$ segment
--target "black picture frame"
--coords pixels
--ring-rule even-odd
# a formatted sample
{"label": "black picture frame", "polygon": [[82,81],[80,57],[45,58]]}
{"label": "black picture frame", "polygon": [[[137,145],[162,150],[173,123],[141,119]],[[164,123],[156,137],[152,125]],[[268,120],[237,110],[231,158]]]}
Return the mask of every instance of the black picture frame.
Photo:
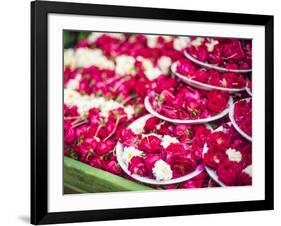
{"label": "black picture frame", "polygon": [[[273,113],[274,103],[273,58],[273,16],[215,12],[164,9],[120,6],[54,2],[35,1],[31,3],[31,224],[38,224],[63,223],[107,220],[141,218],[173,216],[247,211],[270,210],[274,209],[274,194],[273,149],[274,117]],[[64,212],[60,212],[52,213],[48,212],[48,167],[47,163],[48,155],[48,65],[47,51],[48,47],[47,43],[48,35],[48,20],[47,18],[49,13],[80,15],[111,16],[116,17],[139,18],[168,20],[191,21],[237,24],[260,25],[265,26],[265,101],[265,196],[265,200],[236,202],[214,203],[183,205],[148,207],[136,208],[82,211]]]}

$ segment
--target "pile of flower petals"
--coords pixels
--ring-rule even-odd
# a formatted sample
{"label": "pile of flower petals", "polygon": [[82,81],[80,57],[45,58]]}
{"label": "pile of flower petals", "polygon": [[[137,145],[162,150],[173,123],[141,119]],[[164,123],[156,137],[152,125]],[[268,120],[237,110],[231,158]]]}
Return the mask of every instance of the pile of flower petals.
{"label": "pile of flower petals", "polygon": [[251,40],[241,40],[233,38],[211,38],[193,37],[191,43],[187,49],[188,53],[200,61],[208,63],[229,69],[250,69],[252,64],[252,51]]}
{"label": "pile of flower petals", "polygon": [[[154,117],[145,124],[144,137],[127,129],[130,124],[147,113],[144,104],[144,99],[148,95],[154,108],[162,114],[171,118],[188,119],[206,118],[222,111],[228,107],[229,93],[217,91],[208,92],[194,89],[182,83],[170,75],[170,65],[177,61],[184,63],[188,62],[187,66],[182,63],[182,72],[190,69],[189,61],[185,59],[184,52],[196,38],[167,36],[94,32],[87,38],[76,44],[75,48],[65,49],[64,54],[64,154],[90,165],[129,179],[134,180],[124,173],[118,163],[115,152],[116,145],[119,140],[127,148],[139,151],[138,155],[128,160],[128,169],[133,173],[160,180],[180,177],[189,173],[202,163],[202,148],[210,132],[204,125],[175,125],[161,121]],[[196,78],[207,83],[228,87],[243,87],[245,81],[243,76],[225,75],[212,73],[213,77],[205,78],[205,72],[193,64],[195,73],[201,74]],[[161,187],[165,189],[211,187],[218,185],[204,171],[195,177],[185,182]],[[167,142],[177,139],[179,143],[173,143],[166,147],[162,146],[163,137],[168,137]],[[249,68],[251,64],[248,52],[245,58]],[[168,174],[161,173],[161,169],[166,167]],[[237,57],[233,57],[229,62],[233,63]],[[238,68],[247,67],[239,64]],[[225,65],[225,62],[220,62],[219,65]],[[235,67],[230,64],[226,67]]]}
{"label": "pile of flower petals", "polygon": [[246,86],[246,82],[245,75],[243,74],[231,72],[219,72],[218,70],[212,69],[207,69],[196,65],[189,60],[187,59],[180,59],[177,64],[176,71],[180,74],[185,76],[190,79],[206,84],[218,87],[229,88],[243,88]]}
{"label": "pile of flower petals", "polygon": [[234,119],[236,123],[242,131],[246,133],[247,135],[251,137],[252,135],[252,101],[251,99],[249,100],[240,100],[235,103],[234,108]]}
{"label": "pile of flower petals", "polygon": [[207,142],[207,153],[204,154],[204,161],[205,165],[216,171],[219,180],[227,186],[231,186],[252,185],[252,147],[251,143],[242,137],[239,133],[235,131],[234,127],[224,123],[223,127],[223,131],[214,132],[208,137]]}
{"label": "pile of flower petals", "polygon": [[131,174],[137,174],[141,176],[155,179],[158,181],[164,181],[180,177],[188,174],[194,171],[202,162],[202,151],[204,143],[211,132],[205,125],[194,125],[194,126],[183,124],[176,125],[171,123],[166,122],[155,117],[150,117],[145,123],[143,130],[136,133],[130,129],[124,130],[119,139],[124,146],[124,151],[122,155],[122,159],[126,164]]}
{"label": "pile of flower petals", "polygon": [[156,89],[149,93],[149,100],[151,104],[153,109],[160,114],[172,119],[179,119],[183,120],[207,118],[220,113],[228,107],[229,94],[227,92],[217,91],[216,90],[208,91],[194,89],[176,81],[175,79],[164,76],[159,78],[159,83]]}

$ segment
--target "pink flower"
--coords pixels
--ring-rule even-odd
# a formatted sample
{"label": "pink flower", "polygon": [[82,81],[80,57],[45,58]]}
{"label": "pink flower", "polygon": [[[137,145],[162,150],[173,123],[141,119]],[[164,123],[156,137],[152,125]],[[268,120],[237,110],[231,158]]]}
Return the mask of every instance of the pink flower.
{"label": "pink flower", "polygon": [[174,89],[177,85],[177,83],[175,79],[168,77],[170,76],[164,75],[160,75],[156,80],[156,84],[155,91],[159,93],[163,91],[164,90],[170,90]]}
{"label": "pink flower", "polygon": [[123,129],[119,136],[120,141],[123,145],[128,146],[133,146],[136,139],[135,138],[136,135],[133,133],[131,129]]}
{"label": "pink flower", "polygon": [[76,46],[76,48],[83,48],[88,47],[89,44],[88,39],[84,39],[80,41]]}
{"label": "pink flower", "polygon": [[252,134],[252,101],[243,100],[239,100],[241,101],[236,102],[234,108],[234,119],[235,121],[238,125],[247,135],[251,136]]}
{"label": "pink flower", "polygon": [[75,131],[72,127],[70,123],[66,122],[64,122],[64,142],[68,144],[72,144],[76,139]]}
{"label": "pink flower", "polygon": [[160,113],[164,115],[165,116],[166,116],[172,119],[176,119],[178,118],[177,111],[177,110],[167,106],[161,106],[161,108]]}
{"label": "pink flower", "polygon": [[167,155],[166,160],[169,165],[170,165],[173,172],[173,178],[175,178],[183,176],[190,173],[195,170],[196,166],[196,163],[187,157],[186,153],[185,153],[181,151],[176,151],[176,150]]}
{"label": "pink flower", "polygon": [[73,70],[69,67],[65,67],[64,72],[64,85],[68,85],[67,84],[70,79],[74,79],[76,77],[77,73],[77,71],[75,70]]}
{"label": "pink flower", "polygon": [[77,116],[78,118],[79,114],[78,111],[77,106],[68,106],[64,104],[64,118],[68,118],[69,116],[69,118]]}
{"label": "pink flower", "polygon": [[161,143],[161,139],[153,135],[152,135],[144,137],[140,142],[139,147],[140,151],[141,150],[148,153],[153,153],[158,151],[162,148]]}
{"label": "pink flower", "polygon": [[229,94],[224,92],[218,91],[210,91],[208,94],[207,98],[208,100],[208,109],[216,113],[222,112],[227,106],[228,101],[229,97]]}
{"label": "pink flower", "polygon": [[198,47],[197,50],[197,56],[198,60],[202,61],[202,62],[206,61],[208,54],[207,50],[205,46],[202,45]]}
{"label": "pink flower", "polygon": [[87,135],[88,131],[88,125],[86,124],[78,127],[77,127],[75,131],[76,131],[76,137],[81,138],[81,137],[85,137]]}
{"label": "pink flower", "polygon": [[148,172],[151,177],[152,175],[152,169],[154,166],[155,162],[161,159],[161,156],[157,154],[148,154],[144,159],[144,163],[146,167],[147,171]]}
{"label": "pink flower", "polygon": [[174,129],[173,131],[174,135],[179,136],[186,135],[184,134],[189,134],[189,132],[191,128],[191,126],[186,124],[177,124]]}
{"label": "pink flower", "polygon": [[160,122],[160,121],[161,120],[156,117],[153,117],[149,118],[146,122],[146,123],[144,127],[144,129],[146,132],[153,131]]}
{"label": "pink flower", "polygon": [[227,160],[227,157],[225,153],[221,151],[214,149],[208,149],[208,152],[204,154],[204,160],[203,158],[204,164],[213,169],[215,169],[217,168],[219,163],[224,161]]}
{"label": "pink flower", "polygon": [[181,59],[178,64],[176,69],[178,70],[176,71],[183,75],[190,75],[194,74],[195,70],[195,66],[187,59]]}
{"label": "pink flower", "polygon": [[114,174],[119,175],[123,172],[122,171],[120,167],[116,161],[114,160],[112,160],[108,162],[105,167],[106,170]]}
{"label": "pink flower", "polygon": [[185,153],[185,149],[183,145],[180,143],[173,143],[171,144],[167,147],[165,151],[169,153]]}
{"label": "pink flower", "polygon": [[103,155],[109,153],[107,152],[113,151],[114,148],[116,144],[116,141],[112,140],[108,139],[110,140],[104,141],[102,141],[98,143],[97,148],[97,152],[99,155]]}
{"label": "pink flower", "polygon": [[100,111],[98,108],[93,108],[89,110],[88,119],[90,122],[91,126],[99,127],[98,126],[101,120]]}
{"label": "pink flower", "polygon": [[225,161],[223,162],[218,164],[217,170],[217,174],[220,181],[227,185],[236,185],[238,180],[239,173],[241,172],[241,166],[238,164],[234,162],[230,161]]}
{"label": "pink flower", "polygon": [[141,176],[147,176],[147,172],[145,164],[143,163],[143,159],[141,157],[137,156],[134,157],[130,160],[128,170],[133,174],[137,174]]}
{"label": "pink flower", "polygon": [[252,177],[247,174],[246,173],[242,171],[239,176],[239,184],[244,185],[252,185]]}
{"label": "pink flower", "polygon": [[225,133],[220,131],[221,132],[215,132],[211,134],[207,140],[208,147],[215,150],[225,150],[230,147],[231,142],[231,138],[226,134]]}
{"label": "pink flower", "polygon": [[102,169],[104,166],[104,162],[101,158],[100,156],[96,155],[94,155],[93,158],[90,159],[89,164],[94,167]]}
{"label": "pink flower", "polygon": [[185,188],[183,189],[192,188],[200,188],[206,186],[206,185],[208,182],[209,178],[205,171],[204,171],[195,177],[191,179],[181,183],[180,186],[180,188]]}

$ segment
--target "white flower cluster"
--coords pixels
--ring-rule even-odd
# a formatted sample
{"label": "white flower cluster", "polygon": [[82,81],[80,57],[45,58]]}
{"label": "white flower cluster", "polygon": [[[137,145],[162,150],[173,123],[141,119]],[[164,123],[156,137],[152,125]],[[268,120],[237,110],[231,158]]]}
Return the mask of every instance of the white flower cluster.
{"label": "white flower cluster", "polygon": [[119,108],[123,108],[127,115],[128,119],[132,118],[132,117],[134,113],[134,108],[131,106],[125,106],[118,102],[113,100],[107,100],[103,97],[97,97],[93,95],[82,95],[78,92],[74,90],[70,89],[64,89],[64,103],[69,106],[76,106],[78,107],[78,111],[81,117],[87,117],[88,112],[92,107],[99,108],[101,111],[101,115],[107,118],[109,116],[109,112],[112,110]]}
{"label": "white flower cluster", "polygon": [[208,42],[205,44],[207,48],[208,52],[212,52],[213,51],[215,46],[220,43],[218,41],[214,39],[210,39],[209,42]]}
{"label": "white flower cluster", "polygon": [[189,47],[191,43],[191,41],[190,37],[185,37],[179,36],[181,37],[178,37],[174,40],[173,45],[174,49],[180,51],[186,48],[187,47]]}
{"label": "white flower cluster", "polygon": [[179,143],[178,139],[174,137],[168,135],[164,135],[162,139],[161,144],[164,148],[166,148],[171,144]]}
{"label": "white flower cluster", "polygon": [[198,37],[192,41],[191,44],[192,45],[196,47],[200,46],[204,41],[205,39],[206,38]]}
{"label": "white flower cluster", "polygon": [[72,68],[79,68],[86,67],[95,66],[101,69],[107,69],[114,70],[115,66],[114,62],[106,57],[101,49],[78,48],[77,48],[76,50],[70,49],[66,49],[64,52],[64,66],[69,66]]}
{"label": "white flower cluster", "polygon": [[136,73],[135,66],[135,58],[131,56],[126,55],[122,55],[117,57],[116,56],[115,63],[116,61],[116,66],[115,70],[117,74],[121,75],[130,74],[134,75]]}
{"label": "white flower cluster", "polygon": [[166,56],[162,56],[158,59],[157,64],[157,65],[161,71],[165,74],[167,74],[169,71],[170,67],[172,63],[172,59],[170,57]]}
{"label": "white flower cluster", "polygon": [[172,179],[173,173],[169,164],[168,164],[164,161],[161,159],[157,161],[156,162],[152,170],[153,174],[155,177],[157,181],[166,181]]}
{"label": "white flower cluster", "polygon": [[240,152],[235,149],[230,148],[226,150],[226,153],[230,161],[234,161],[239,163],[242,159],[242,156]]}
{"label": "white flower cluster", "polygon": [[143,156],[143,152],[139,150],[132,146],[128,147],[124,147],[124,150],[122,154],[122,158],[126,165],[128,166],[128,165],[130,161],[133,157],[138,156],[140,157]]}
{"label": "white flower cluster", "polygon": [[124,40],[125,39],[125,35],[121,33],[108,33],[96,32],[92,32],[88,37],[89,44],[90,43],[95,43],[98,38],[105,34],[110,37],[115,38],[120,40]]}
{"label": "white flower cluster", "polygon": [[66,89],[73,90],[75,90],[79,88],[80,81],[82,76],[80,75],[82,74],[77,74],[75,78],[73,79],[69,79],[69,80],[66,85]]}
{"label": "white flower cluster", "polygon": [[[147,39],[147,43],[148,47],[153,48],[155,48],[157,46],[158,38],[161,36],[155,35],[145,35],[146,39]],[[165,35],[160,37],[164,38],[164,41],[167,42],[168,42],[172,40],[172,36],[165,36]]]}
{"label": "white flower cluster", "polygon": [[149,59],[146,59],[142,57],[137,57],[137,60],[141,62],[142,62],[142,66],[146,77],[151,81],[153,81],[153,80],[158,78],[162,73],[160,69],[158,67],[154,67],[152,63]]}

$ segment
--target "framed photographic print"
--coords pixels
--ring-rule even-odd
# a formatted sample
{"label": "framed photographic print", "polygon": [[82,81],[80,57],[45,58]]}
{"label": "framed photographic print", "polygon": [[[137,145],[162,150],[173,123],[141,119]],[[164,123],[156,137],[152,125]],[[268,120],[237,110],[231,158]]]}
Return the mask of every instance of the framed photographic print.
{"label": "framed photographic print", "polygon": [[42,224],[171,216],[246,211],[273,210],[273,16],[117,6],[36,1],[31,3],[31,189],[31,224]]}

